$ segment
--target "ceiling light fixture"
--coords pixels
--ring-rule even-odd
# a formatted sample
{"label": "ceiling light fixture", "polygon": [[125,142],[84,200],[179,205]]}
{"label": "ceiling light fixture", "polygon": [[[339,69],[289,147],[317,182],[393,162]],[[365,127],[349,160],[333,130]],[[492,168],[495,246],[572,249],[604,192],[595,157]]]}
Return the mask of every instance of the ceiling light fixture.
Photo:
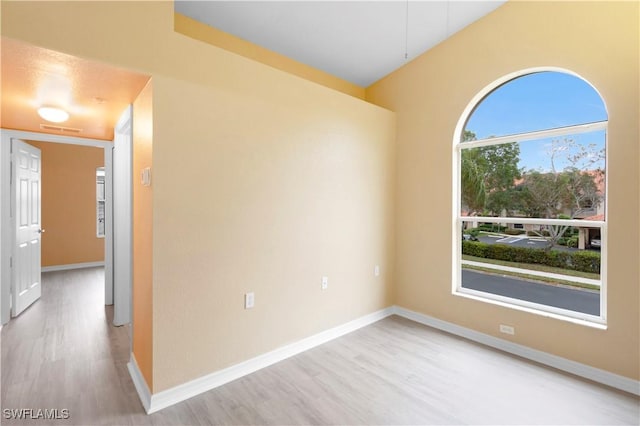
{"label": "ceiling light fixture", "polygon": [[58,123],[67,121],[69,117],[69,113],[62,109],[56,107],[44,106],[38,109],[37,111],[40,117],[45,120],[51,122]]}

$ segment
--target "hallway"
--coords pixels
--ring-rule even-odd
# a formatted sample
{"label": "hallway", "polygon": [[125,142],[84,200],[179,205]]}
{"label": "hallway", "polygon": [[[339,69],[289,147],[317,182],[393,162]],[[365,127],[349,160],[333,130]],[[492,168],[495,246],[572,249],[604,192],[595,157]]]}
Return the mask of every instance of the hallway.
{"label": "hallway", "polygon": [[[91,268],[78,270],[42,273],[42,297],[18,317],[2,328],[2,408],[28,408],[68,409],[73,424],[95,424],[97,417],[107,423],[124,424],[123,417],[113,418],[114,413],[145,415],[126,368],[129,357],[129,344],[128,327],[115,327],[111,325],[113,306],[104,306],[104,268]],[[11,424],[3,415],[2,424]],[[48,423],[41,420],[34,421],[39,424]],[[60,421],[69,425],[69,420]]]}

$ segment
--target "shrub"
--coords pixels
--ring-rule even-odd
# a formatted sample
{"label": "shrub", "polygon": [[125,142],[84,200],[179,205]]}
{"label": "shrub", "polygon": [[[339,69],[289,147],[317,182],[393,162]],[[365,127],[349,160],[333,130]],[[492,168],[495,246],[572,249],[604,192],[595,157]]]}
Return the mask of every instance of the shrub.
{"label": "shrub", "polygon": [[510,235],[519,235],[524,234],[525,231],[521,229],[508,228],[504,230],[504,233]]}
{"label": "shrub", "polygon": [[472,236],[477,237],[481,231],[477,228],[468,228],[470,229],[463,230],[463,234],[467,234]]}
{"label": "shrub", "polygon": [[546,251],[542,249],[512,246],[504,244],[490,244],[482,242],[468,241],[462,241],[462,254],[477,257],[513,262],[528,264],[536,264],[592,273],[600,273],[600,253],[591,251],[558,251],[554,250]]}
{"label": "shrub", "polygon": [[571,227],[566,230],[564,235],[567,237],[576,236],[579,234],[579,229],[576,227]]}
{"label": "shrub", "polygon": [[573,255],[571,260],[574,267],[571,269],[587,272],[600,273],[600,253],[591,251],[575,251],[570,253]]}
{"label": "shrub", "polygon": [[577,248],[578,246],[579,237],[577,236],[572,236],[566,240],[566,245],[569,247]]}
{"label": "shrub", "polygon": [[497,224],[480,224],[477,229],[487,232],[503,232],[506,230],[506,226],[501,226]]}
{"label": "shrub", "polygon": [[487,249],[489,246],[489,244],[480,242],[468,241],[462,241],[462,253],[468,255],[478,257],[487,258]]}

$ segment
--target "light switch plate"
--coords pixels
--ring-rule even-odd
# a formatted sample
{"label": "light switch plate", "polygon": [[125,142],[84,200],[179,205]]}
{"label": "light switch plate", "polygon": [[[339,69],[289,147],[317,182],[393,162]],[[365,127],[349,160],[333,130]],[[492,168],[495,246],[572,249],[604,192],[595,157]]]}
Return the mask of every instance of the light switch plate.
{"label": "light switch plate", "polygon": [[141,182],[143,186],[150,186],[151,184],[151,172],[150,167],[147,167],[142,170],[141,177]]}

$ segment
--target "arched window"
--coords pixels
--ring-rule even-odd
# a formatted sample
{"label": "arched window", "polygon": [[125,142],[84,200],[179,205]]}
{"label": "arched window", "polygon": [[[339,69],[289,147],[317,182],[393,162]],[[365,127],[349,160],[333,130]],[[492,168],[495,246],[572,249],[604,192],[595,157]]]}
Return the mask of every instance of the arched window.
{"label": "arched window", "polygon": [[505,77],[477,95],[461,118],[455,137],[455,181],[454,294],[570,320],[600,324],[606,323],[605,283],[606,260],[606,137],[608,119],[605,104],[596,90],[579,76],[565,71],[538,70]]}

